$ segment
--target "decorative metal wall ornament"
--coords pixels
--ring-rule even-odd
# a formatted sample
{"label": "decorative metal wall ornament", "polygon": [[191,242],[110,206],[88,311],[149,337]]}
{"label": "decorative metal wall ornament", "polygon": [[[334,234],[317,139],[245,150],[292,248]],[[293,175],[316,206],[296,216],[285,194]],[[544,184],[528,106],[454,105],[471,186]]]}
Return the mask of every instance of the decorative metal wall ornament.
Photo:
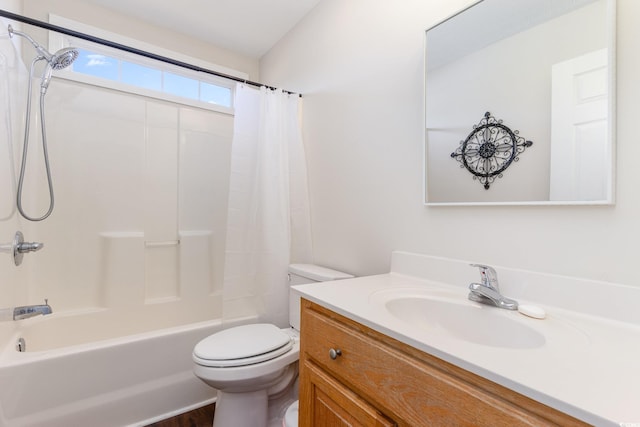
{"label": "decorative metal wall ornament", "polygon": [[455,151],[450,156],[461,163],[460,168],[466,168],[473,176],[473,180],[479,180],[484,186],[487,191],[496,178],[501,178],[503,173],[513,162],[517,162],[520,154],[533,145],[533,142],[521,137],[518,130],[512,130],[494,117],[487,111],[483,119],[477,124],[473,126],[473,130]]}

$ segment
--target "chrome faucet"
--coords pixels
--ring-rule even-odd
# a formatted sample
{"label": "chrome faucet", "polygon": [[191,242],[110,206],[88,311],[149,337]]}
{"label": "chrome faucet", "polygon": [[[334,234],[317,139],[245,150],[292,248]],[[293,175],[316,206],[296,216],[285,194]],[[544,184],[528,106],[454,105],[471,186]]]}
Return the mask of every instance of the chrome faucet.
{"label": "chrome faucet", "polygon": [[52,309],[48,302],[45,298],[45,305],[35,305],[27,306],[15,307],[13,311],[13,320],[19,320],[28,318],[33,317],[39,315],[47,315],[52,313]]}
{"label": "chrome faucet", "polygon": [[469,290],[468,299],[477,302],[510,310],[517,310],[519,304],[515,300],[504,297],[500,292],[496,271],[492,267],[480,264],[470,264],[471,266],[480,268],[481,283],[471,283],[469,286]]}

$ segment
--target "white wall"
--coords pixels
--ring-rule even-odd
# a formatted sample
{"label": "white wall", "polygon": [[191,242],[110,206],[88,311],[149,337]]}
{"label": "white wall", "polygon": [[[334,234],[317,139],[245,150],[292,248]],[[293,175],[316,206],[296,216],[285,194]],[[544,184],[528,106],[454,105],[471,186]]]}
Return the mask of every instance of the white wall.
{"label": "white wall", "polygon": [[618,81],[617,204],[609,207],[426,207],[422,205],[423,53],[424,30],[472,3],[472,0],[404,0],[395,2],[363,0],[324,0],[261,61],[261,79],[267,83],[302,92],[304,96],[304,133],[308,157],[314,244],[316,262],[359,275],[388,272],[391,251],[398,249],[534,270],[640,285],[638,263],[640,251],[636,242],[640,237],[640,169],[637,164],[640,154],[636,123],[640,114],[640,25],[640,3],[635,0],[618,0]]}

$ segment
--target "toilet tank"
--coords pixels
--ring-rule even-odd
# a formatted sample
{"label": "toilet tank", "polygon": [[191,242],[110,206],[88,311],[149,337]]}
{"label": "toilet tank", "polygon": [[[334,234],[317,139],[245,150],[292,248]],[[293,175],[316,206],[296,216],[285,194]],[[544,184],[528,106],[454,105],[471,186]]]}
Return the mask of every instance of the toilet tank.
{"label": "toilet tank", "polygon": [[[354,276],[346,273],[313,264],[290,264],[288,276],[290,286],[320,282],[353,278]],[[295,330],[300,330],[300,297],[290,292],[289,297],[289,314],[290,324]]]}

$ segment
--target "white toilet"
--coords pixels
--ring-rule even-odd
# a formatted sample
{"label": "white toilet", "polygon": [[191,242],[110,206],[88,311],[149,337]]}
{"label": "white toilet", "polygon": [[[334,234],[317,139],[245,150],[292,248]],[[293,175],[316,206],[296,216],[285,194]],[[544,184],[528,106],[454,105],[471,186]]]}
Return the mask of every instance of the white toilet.
{"label": "white toilet", "polygon": [[[281,329],[271,324],[251,324],[230,328],[207,337],[196,345],[193,352],[194,374],[203,381],[218,390],[213,427],[267,427],[269,405],[269,401],[283,395],[297,385],[299,350],[300,302],[298,297],[290,296],[290,328]],[[351,278],[351,275],[312,264],[291,264],[289,268],[289,284],[293,285]],[[285,420],[279,423],[288,427],[297,425],[297,401],[286,412]],[[297,396],[296,389],[292,395]]]}

